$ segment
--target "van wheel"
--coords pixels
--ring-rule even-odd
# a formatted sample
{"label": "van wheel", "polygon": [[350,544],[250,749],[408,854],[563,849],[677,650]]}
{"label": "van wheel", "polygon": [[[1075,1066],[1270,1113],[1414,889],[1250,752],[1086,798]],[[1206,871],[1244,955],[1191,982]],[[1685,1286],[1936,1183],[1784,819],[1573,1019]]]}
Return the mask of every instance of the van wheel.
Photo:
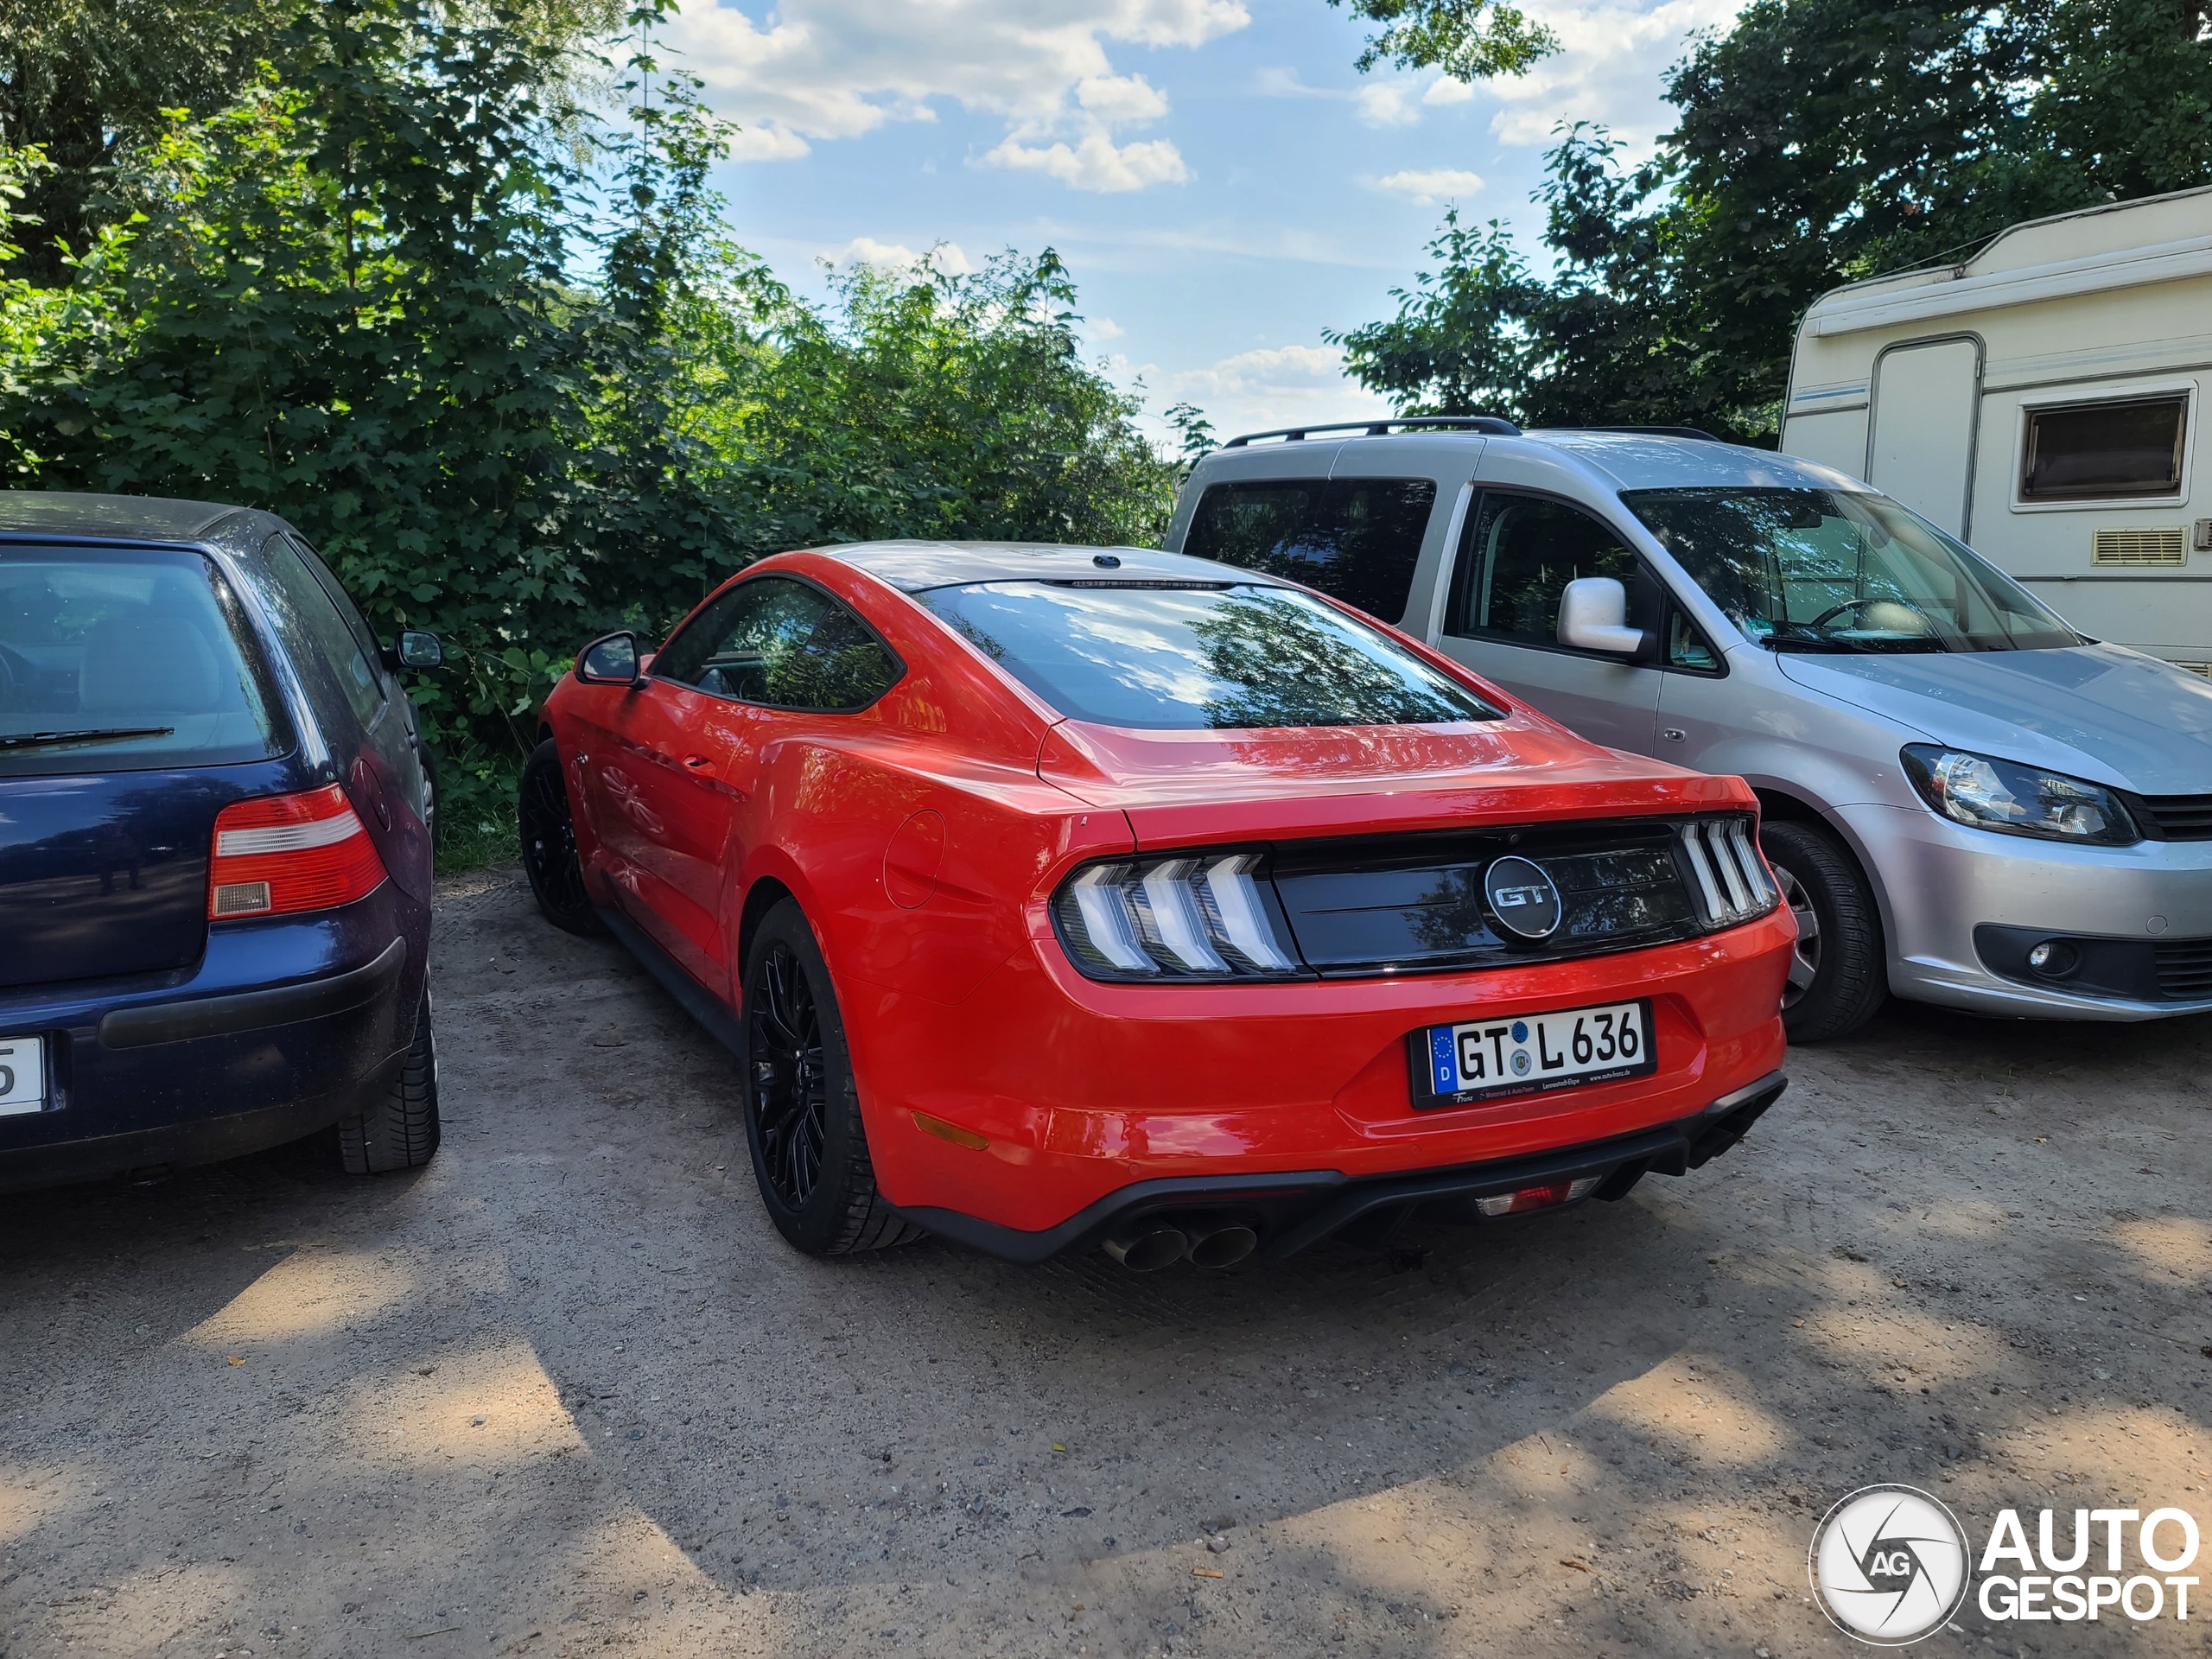
{"label": "van wheel", "polygon": [[580,937],[601,934],[607,931],[585,889],[561,761],[555,741],[549,738],[539,744],[526,763],[518,789],[518,824],[524,870],[541,913],[556,926]]}
{"label": "van wheel", "polygon": [[430,989],[426,979],[415,1024],[415,1033],[401,1070],[381,1099],[338,1126],[341,1159],[346,1173],[360,1176],[417,1167],[429,1162],[439,1146],[441,1136]]}
{"label": "van wheel", "polygon": [[748,951],[743,986],[745,1127],[756,1180],[771,1218],[791,1245],[812,1255],[838,1255],[894,1246],[920,1236],[920,1230],[891,1207],[877,1192],[847,1044],[828,970],[808,922],[796,901],[785,898],[765,916]]}
{"label": "van wheel", "polygon": [[1808,825],[1787,822],[1763,825],[1760,843],[1800,930],[1781,1004],[1785,1029],[1792,1043],[1822,1042],[1846,1035],[1864,1025],[1887,1000],[1886,969],[1879,915],[1871,892],[1853,859],[1832,836]]}

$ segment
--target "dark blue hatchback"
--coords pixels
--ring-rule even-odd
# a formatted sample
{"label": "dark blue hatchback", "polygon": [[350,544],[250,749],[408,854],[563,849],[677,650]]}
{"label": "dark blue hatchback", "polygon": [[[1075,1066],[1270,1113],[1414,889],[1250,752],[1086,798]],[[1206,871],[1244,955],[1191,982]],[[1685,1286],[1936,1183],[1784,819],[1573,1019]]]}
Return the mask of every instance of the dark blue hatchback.
{"label": "dark blue hatchback", "polygon": [[432,781],[397,668],[437,662],[435,639],[412,633],[387,652],[313,550],[283,521],[258,512],[175,499],[0,492],[0,1190],[227,1158],[336,1126],[346,1166],[363,1174],[427,1162],[439,1136],[427,957],[432,891]]}

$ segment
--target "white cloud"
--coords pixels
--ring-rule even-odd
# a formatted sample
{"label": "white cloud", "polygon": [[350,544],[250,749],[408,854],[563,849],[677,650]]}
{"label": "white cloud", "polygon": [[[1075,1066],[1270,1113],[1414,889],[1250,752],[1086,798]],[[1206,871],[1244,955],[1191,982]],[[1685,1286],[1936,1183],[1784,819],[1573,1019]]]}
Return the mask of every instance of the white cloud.
{"label": "white cloud", "polygon": [[1347,380],[1340,351],[1328,346],[1290,346],[1257,348],[1224,358],[1205,367],[1163,374],[1154,366],[1138,371],[1116,360],[1124,380],[1141,372],[1153,403],[1161,408],[1187,400],[1201,407],[1222,438],[1246,432],[1294,427],[1301,423],[1357,420],[1390,413],[1388,403]]}
{"label": "white cloud", "polygon": [[1191,175],[1176,146],[1164,139],[1116,146],[1105,134],[1093,131],[1072,147],[1062,141],[1041,147],[1025,146],[1011,135],[982,158],[984,165],[1040,171],[1077,189],[1099,193],[1119,193],[1140,189],[1154,183],[1185,181]]}
{"label": "white cloud", "polygon": [[1548,144],[1560,121],[1602,121],[1635,152],[1648,152],[1660,134],[1672,126],[1675,111],[1661,99],[1662,73],[1681,57],[1689,34],[1701,29],[1726,29],[1747,2],[1744,0],[1538,0],[1528,11],[1560,37],[1561,50],[1519,77],[1499,77],[1478,90],[1500,105],[1491,121],[1491,130],[1502,142],[1516,145]]}
{"label": "white cloud", "polygon": [[1419,205],[1430,206],[1440,200],[1462,199],[1483,189],[1484,181],[1477,174],[1462,169],[1433,168],[1397,171],[1376,181],[1377,189],[1404,196]]}
{"label": "white cloud", "polygon": [[1362,124],[1374,127],[1403,126],[1417,124],[1421,116],[1412,82],[1395,79],[1367,82],[1359,86],[1352,97],[1356,112]]}
{"label": "white cloud", "polygon": [[947,275],[965,275],[976,269],[958,244],[944,241],[921,253],[903,244],[880,242],[873,237],[861,236],[848,243],[842,249],[827,251],[822,257],[832,264],[863,264],[893,270],[909,269],[925,257]]}
{"label": "white cloud", "polygon": [[1085,319],[1084,332],[1097,340],[1109,340],[1122,337],[1127,331],[1112,319],[1104,317]]}
{"label": "white cloud", "polygon": [[1190,172],[1171,140],[1116,143],[1116,130],[1162,119],[1169,103],[1142,75],[1116,73],[1108,45],[1194,48],[1249,22],[1243,0],[747,0],[753,12],[728,0],[706,0],[675,17],[669,32],[685,67],[702,76],[712,106],[742,126],[736,153],[741,160],[778,160],[804,155],[812,143],[859,137],[892,122],[934,120],[938,100],[1003,118],[1007,134],[983,162],[1038,170],[1080,189],[1122,191],[1186,179]]}
{"label": "white cloud", "polygon": [[1440,106],[1457,105],[1472,101],[1476,95],[1476,89],[1471,84],[1447,76],[1440,75],[1429,84],[1422,95],[1421,101],[1425,105]]}

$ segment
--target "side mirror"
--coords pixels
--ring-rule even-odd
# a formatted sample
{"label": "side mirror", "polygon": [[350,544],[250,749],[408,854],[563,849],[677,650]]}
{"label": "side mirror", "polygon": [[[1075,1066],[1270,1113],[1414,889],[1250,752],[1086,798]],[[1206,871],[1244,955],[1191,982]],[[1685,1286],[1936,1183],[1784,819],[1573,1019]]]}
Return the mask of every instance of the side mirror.
{"label": "side mirror", "polygon": [[581,651],[574,670],[579,681],[587,683],[630,685],[635,683],[643,673],[635,635],[627,631],[619,631],[591,641]]}
{"label": "side mirror", "polygon": [[1626,626],[1627,596],[1624,584],[1612,577],[1592,576],[1570,581],[1561,593],[1555,637],[1560,644],[1573,649],[1632,658],[1643,652],[1645,637],[1643,631]]}
{"label": "side mirror", "polygon": [[402,631],[394,645],[386,648],[383,653],[386,665],[394,670],[429,670],[443,666],[445,659],[442,642],[435,634],[424,631],[410,629]]}

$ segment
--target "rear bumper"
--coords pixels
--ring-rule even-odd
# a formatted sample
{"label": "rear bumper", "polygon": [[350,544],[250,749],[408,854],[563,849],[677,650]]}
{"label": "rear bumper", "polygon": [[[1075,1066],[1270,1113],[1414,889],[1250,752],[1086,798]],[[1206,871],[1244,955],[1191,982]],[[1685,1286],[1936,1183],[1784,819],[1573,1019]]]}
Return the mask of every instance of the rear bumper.
{"label": "rear bumper", "polygon": [[1447,1203],[1588,1178],[1598,1181],[1592,1197],[1618,1200],[1647,1173],[1681,1175],[1732,1148],[1785,1090],[1788,1079],[1777,1071],[1721,1097],[1699,1114],[1642,1133],[1525,1157],[1460,1166],[1355,1179],[1335,1170],[1211,1178],[1169,1178],[1141,1182],[1111,1193],[1055,1228],[1027,1233],[949,1210],[925,1207],[903,1210],[909,1218],[943,1237],[1024,1265],[1088,1249],[1148,1217],[1198,1214],[1234,1217],[1256,1226],[1264,1258],[1285,1259],[1371,1214],[1431,1203]]}
{"label": "rear bumper", "polygon": [[[1796,929],[1786,912],[1693,941],[1610,956],[1459,973],[1230,987],[1101,985],[1076,975],[1054,938],[1037,938],[952,1004],[842,979],[837,983],[879,1185],[887,1199],[923,1224],[1003,1253],[1053,1252],[1145,1194],[1282,1190],[1306,1205],[1319,1190],[1486,1170],[1656,1134],[1673,1143],[1699,1138],[1680,1127],[1779,1072],[1784,1052],[1778,1001]],[[1649,998],[1658,1070],[1652,1075],[1456,1106],[1415,1108],[1408,1079],[1408,1035],[1427,1026],[1599,1005]]]}
{"label": "rear bumper", "polygon": [[0,1033],[45,1039],[47,1109],[0,1118],[0,1190],[13,1190],[156,1166],[192,1164],[232,1157],[308,1134],[355,1111],[385,1088],[410,1042],[425,974],[429,910],[389,883],[352,906],[309,917],[226,925],[213,931],[201,962],[181,974],[132,982],[27,988],[0,996]]}

